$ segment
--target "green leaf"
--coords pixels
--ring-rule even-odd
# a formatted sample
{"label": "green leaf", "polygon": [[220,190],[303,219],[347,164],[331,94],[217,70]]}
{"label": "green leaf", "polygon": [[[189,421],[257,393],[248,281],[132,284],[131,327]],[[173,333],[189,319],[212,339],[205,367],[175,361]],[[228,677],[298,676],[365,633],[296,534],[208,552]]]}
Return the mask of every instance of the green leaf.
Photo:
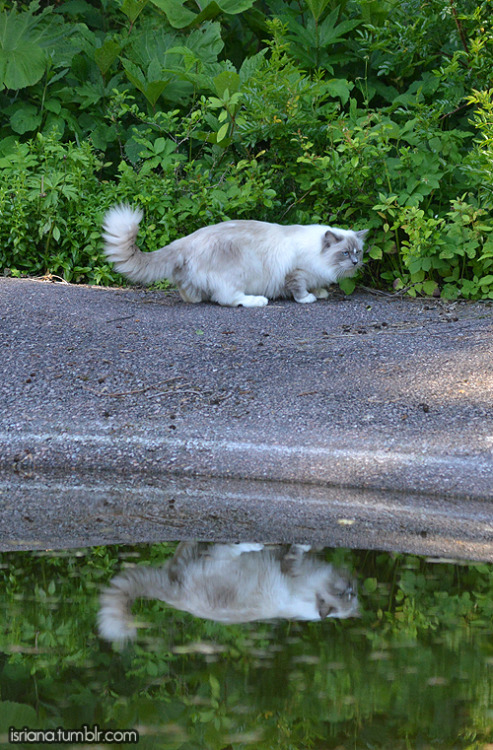
{"label": "green leaf", "polygon": [[153,4],[165,13],[170,25],[176,28],[183,28],[195,22],[197,15],[192,12],[183,6],[185,4],[180,0],[150,0]]}
{"label": "green leaf", "polygon": [[217,2],[213,0],[206,5],[197,15],[184,6],[186,0],[150,0],[153,4],[165,13],[171,26],[175,28],[184,28],[193,24],[197,25],[213,18],[222,13],[234,15],[241,13],[250,8],[254,5],[255,0],[221,0],[221,2]]}
{"label": "green leaf", "polygon": [[27,87],[38,82],[44,74],[46,65],[46,55],[39,45],[33,41],[32,29],[37,24],[37,20],[33,18],[32,10],[21,13],[17,13],[15,6],[9,14],[5,11],[0,12],[0,89],[5,87],[15,90]]}
{"label": "green leaf", "polygon": [[267,51],[265,48],[251,57],[246,57],[239,70],[240,79],[242,83],[247,82],[252,78],[254,74],[258,72],[264,63]]}
{"label": "green leaf", "polygon": [[320,32],[319,42],[320,46],[332,46],[343,39],[344,35],[353,30],[361,22],[358,20],[351,20],[343,21],[338,24],[336,23],[339,13],[339,9],[337,6],[327,17],[319,27],[319,34]]}
{"label": "green leaf", "polygon": [[356,286],[356,281],[352,278],[344,278],[339,281],[339,286],[345,294],[350,295],[354,290]]}
{"label": "green leaf", "polygon": [[95,50],[94,57],[97,64],[102,75],[105,76],[111,66],[121,51],[121,47],[117,42],[108,39],[101,47]]}
{"label": "green leaf", "polygon": [[151,105],[154,107],[159,97],[170,82],[169,78],[161,80],[147,81],[140,67],[131,61],[126,59],[122,59],[122,63],[128,78],[144,95]]}
{"label": "green leaf", "polygon": [[219,681],[215,675],[211,674],[209,676],[209,682],[211,689],[211,695],[215,698],[219,698],[220,696],[221,690]]}
{"label": "green leaf", "polygon": [[348,81],[345,79],[332,79],[328,81],[327,89],[331,96],[338,97],[343,105],[347,103],[349,99],[350,93],[354,87],[353,83]]}
{"label": "green leaf", "polygon": [[313,16],[315,21],[318,22],[318,20],[328,5],[331,0],[306,0],[306,4],[307,4]]}
{"label": "green leaf", "polygon": [[363,585],[367,593],[373,593],[377,590],[378,582],[376,578],[372,577],[373,578],[366,578]]}
{"label": "green leaf", "polygon": [[37,130],[37,129],[41,123],[41,116],[38,111],[37,107],[31,104],[25,104],[21,108],[16,110],[10,119],[10,124],[14,132],[21,134],[31,131]]}
{"label": "green leaf", "polygon": [[120,9],[127,17],[133,24],[136,19],[140,14],[148,2],[145,0],[124,0]]}
{"label": "green leaf", "polygon": [[221,25],[217,22],[215,23],[210,22],[203,24],[200,29],[193,30],[189,35],[186,41],[186,47],[194,53],[199,58],[202,63],[213,63],[217,61],[218,56],[224,47],[224,43],[221,36]]}
{"label": "green leaf", "polygon": [[230,94],[237,92],[240,86],[240,75],[234,71],[223,71],[213,79],[214,86],[218,97],[224,97],[225,90],[229,90]]}
{"label": "green leaf", "polygon": [[217,143],[220,143],[226,136],[228,132],[229,127],[229,123],[224,123],[218,131],[217,134]]}
{"label": "green leaf", "polygon": [[38,726],[37,715],[33,707],[29,705],[6,700],[7,701],[0,701],[0,733],[7,735],[9,727],[21,728],[26,725],[32,727]]}
{"label": "green leaf", "polygon": [[432,296],[435,291],[437,287],[437,285],[435,281],[432,280],[428,280],[423,283],[422,289],[427,296]]}
{"label": "green leaf", "polygon": [[488,285],[493,284],[493,275],[490,274],[480,278],[478,283],[481,285]]}

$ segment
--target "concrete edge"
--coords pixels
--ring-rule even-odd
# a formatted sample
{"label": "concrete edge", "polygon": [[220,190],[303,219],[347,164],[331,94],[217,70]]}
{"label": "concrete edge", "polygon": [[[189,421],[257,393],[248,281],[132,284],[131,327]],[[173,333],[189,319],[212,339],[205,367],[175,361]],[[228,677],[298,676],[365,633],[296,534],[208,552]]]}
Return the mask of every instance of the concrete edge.
{"label": "concrete edge", "polygon": [[[175,475],[189,476],[228,477],[244,480],[254,480],[382,490],[393,492],[493,500],[493,462],[489,455],[435,455],[431,453],[383,449],[341,449],[296,445],[292,446],[238,441],[191,438],[149,438],[137,435],[129,437],[111,434],[22,434],[0,433],[0,470],[27,475],[34,472],[89,472],[118,476],[135,474],[142,478]],[[474,477],[474,491],[471,493],[471,477]]]}

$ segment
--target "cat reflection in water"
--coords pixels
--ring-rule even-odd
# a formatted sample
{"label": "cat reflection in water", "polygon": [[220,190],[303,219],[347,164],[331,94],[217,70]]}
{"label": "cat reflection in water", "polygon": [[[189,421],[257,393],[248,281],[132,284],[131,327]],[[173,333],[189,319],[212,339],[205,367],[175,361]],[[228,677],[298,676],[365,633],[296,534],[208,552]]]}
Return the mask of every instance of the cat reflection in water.
{"label": "cat reflection in water", "polygon": [[121,642],[135,637],[137,630],[131,616],[131,604],[138,597],[161,600],[174,607],[199,617],[226,623],[236,623],[270,619],[317,620],[359,616],[355,582],[348,574],[319,559],[312,554],[306,554],[310,548],[304,544],[286,547],[257,544],[203,544],[192,542],[184,542],[179,544],[174,556],[161,568],[138,566],[119,574],[102,593],[98,618],[100,635],[107,640]]}

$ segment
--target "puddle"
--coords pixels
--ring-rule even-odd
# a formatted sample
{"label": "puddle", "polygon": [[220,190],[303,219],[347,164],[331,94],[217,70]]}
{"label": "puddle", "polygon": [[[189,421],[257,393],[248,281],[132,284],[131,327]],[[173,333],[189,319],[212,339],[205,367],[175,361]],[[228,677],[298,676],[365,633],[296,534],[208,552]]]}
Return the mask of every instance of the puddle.
{"label": "puddle", "polygon": [[[490,565],[371,550],[329,549],[311,550],[271,546],[225,552],[212,545],[189,546],[183,562],[175,542],[148,545],[102,546],[64,552],[9,552],[0,554],[0,603],[2,619],[0,669],[0,745],[39,748],[47,746],[40,740],[54,739],[53,747],[135,747],[138,732],[138,748],[228,750],[233,747],[266,749],[461,748],[490,750],[493,739],[493,577]],[[101,592],[117,574],[132,580],[133,571],[145,568],[156,593],[170,597],[163,579],[181,586],[180,609],[157,599],[138,599],[131,610],[137,632],[120,644],[107,642],[97,634]],[[252,616],[254,596],[260,616],[272,616],[272,601],[289,619],[239,622],[240,616]],[[289,594],[278,595],[285,577],[295,582]],[[110,617],[122,615],[109,597]],[[207,559],[199,576],[192,567]],[[324,619],[293,619],[297,614]],[[115,733],[96,738],[95,731]],[[316,598],[323,588],[329,599]],[[255,578],[253,593],[247,582]],[[186,610],[201,611],[201,618]]]}

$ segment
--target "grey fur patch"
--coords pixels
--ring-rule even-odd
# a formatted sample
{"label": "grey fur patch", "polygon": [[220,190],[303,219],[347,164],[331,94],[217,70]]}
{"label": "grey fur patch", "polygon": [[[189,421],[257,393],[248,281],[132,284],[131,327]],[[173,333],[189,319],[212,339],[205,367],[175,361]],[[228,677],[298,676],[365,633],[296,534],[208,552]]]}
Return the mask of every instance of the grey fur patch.
{"label": "grey fur patch", "polygon": [[331,246],[340,242],[343,240],[343,236],[338,235],[332,230],[326,230],[323,240],[323,249],[331,247]]}
{"label": "grey fur patch", "polygon": [[284,289],[286,294],[294,297],[295,300],[301,299],[307,295],[307,281],[306,276],[301,269],[295,269],[286,275],[284,283]]}

